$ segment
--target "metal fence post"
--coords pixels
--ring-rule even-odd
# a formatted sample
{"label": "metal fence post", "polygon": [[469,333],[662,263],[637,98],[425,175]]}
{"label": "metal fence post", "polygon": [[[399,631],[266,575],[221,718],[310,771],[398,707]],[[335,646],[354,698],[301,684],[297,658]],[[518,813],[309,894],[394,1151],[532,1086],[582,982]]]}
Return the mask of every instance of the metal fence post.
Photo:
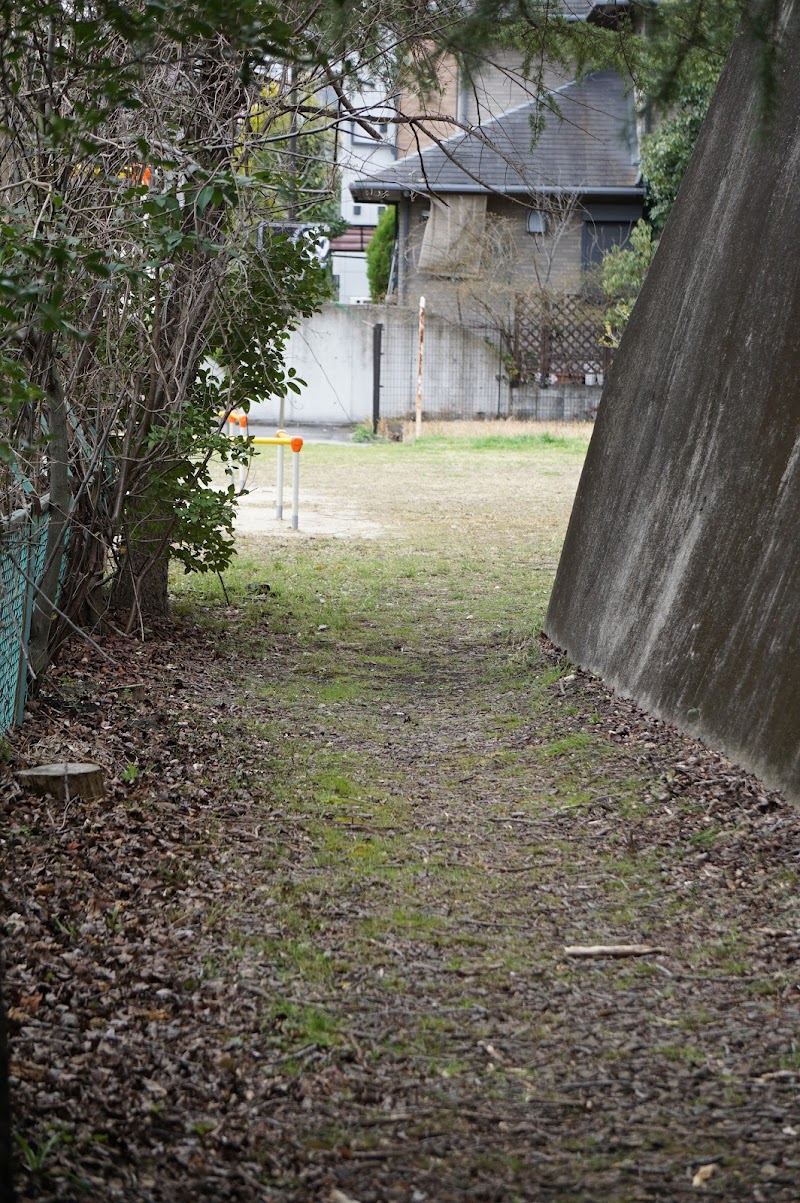
{"label": "metal fence post", "polygon": [[373,434],[377,434],[380,416],[381,363],[382,345],[383,323],[376,323],[373,328],[373,392],[372,425]]}
{"label": "metal fence post", "polygon": [[423,377],[424,371],[425,312],[425,297],[421,296],[419,300],[417,374],[415,413],[415,438],[420,439],[422,432]]}
{"label": "metal fence post", "polygon": [[[276,498],[275,519],[282,520],[283,514],[284,447],[281,443],[277,449],[276,490]],[[276,438],[287,438],[286,431],[282,429],[278,429]]]}
{"label": "metal fence post", "polygon": [[[292,450],[292,502],[291,525],[292,529],[297,530],[299,523],[299,485],[300,463],[300,450],[293,445]],[[292,440],[297,441],[302,447],[302,440]]]}

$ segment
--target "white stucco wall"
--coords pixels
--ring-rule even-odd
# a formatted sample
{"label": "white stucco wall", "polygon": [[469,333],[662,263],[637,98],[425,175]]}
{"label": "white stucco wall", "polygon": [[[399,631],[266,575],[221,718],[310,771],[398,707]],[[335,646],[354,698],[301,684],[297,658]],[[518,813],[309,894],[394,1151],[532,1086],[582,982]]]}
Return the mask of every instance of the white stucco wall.
{"label": "white stucco wall", "polygon": [[[372,307],[328,305],[292,333],[287,350],[287,363],[305,383],[300,396],[289,393],[286,400],[286,420],[298,423],[357,423],[372,416],[372,327],[376,318],[368,316]],[[271,423],[277,420],[278,404],[276,398],[251,405],[251,415],[254,419]]]}

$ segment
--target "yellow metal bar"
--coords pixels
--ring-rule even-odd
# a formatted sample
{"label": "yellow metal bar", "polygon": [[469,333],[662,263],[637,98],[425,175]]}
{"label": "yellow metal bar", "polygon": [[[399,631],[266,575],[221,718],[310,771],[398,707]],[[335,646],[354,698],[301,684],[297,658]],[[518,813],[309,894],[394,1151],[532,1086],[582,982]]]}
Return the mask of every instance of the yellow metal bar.
{"label": "yellow metal bar", "polygon": [[300,451],[303,445],[303,440],[298,437],[291,438],[265,437],[254,437],[249,441],[254,445],[266,445],[289,446],[296,452]]}

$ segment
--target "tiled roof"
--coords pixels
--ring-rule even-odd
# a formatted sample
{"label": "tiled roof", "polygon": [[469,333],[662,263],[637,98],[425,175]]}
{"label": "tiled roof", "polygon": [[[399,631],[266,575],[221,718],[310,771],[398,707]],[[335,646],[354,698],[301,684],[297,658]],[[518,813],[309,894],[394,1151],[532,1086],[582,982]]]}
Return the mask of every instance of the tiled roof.
{"label": "tiled roof", "polygon": [[589,18],[590,14],[597,12],[607,13],[617,11],[626,11],[629,7],[628,0],[560,0],[559,6],[563,11],[563,15],[568,19],[585,20]]}
{"label": "tiled roof", "polygon": [[635,123],[632,99],[625,96],[623,81],[613,70],[589,75],[580,83],[573,81],[550,94],[561,115],[544,108],[544,129],[532,149],[531,120],[541,108],[536,100],[520,105],[467,133],[458,133],[369,177],[361,177],[349,185],[355,200],[371,201],[397,198],[407,193],[489,192],[520,194],[563,190],[583,192],[643,191],[635,153]]}

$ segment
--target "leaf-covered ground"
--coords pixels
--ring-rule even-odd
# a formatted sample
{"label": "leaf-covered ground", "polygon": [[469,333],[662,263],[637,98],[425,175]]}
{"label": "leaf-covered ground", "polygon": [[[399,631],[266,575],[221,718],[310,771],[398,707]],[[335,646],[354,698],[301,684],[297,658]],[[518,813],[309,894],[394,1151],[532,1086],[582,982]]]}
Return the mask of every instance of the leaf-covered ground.
{"label": "leaf-covered ground", "polygon": [[[240,561],[224,582],[177,581],[176,620],[133,646],[109,634],[100,641],[111,663],[77,642],[66,652],[24,728],[8,743],[2,781],[6,986],[10,1014],[21,1199],[203,1203],[447,1203],[464,1200],[618,1203],[691,1197],[784,1202],[800,1197],[799,814],[729,762],[634,708],[568,664],[537,634],[583,453],[581,444],[487,444],[311,448],[303,453],[307,511],[360,515],[378,527],[378,538],[243,535]],[[98,760],[109,772],[105,801],[56,803],[21,790],[13,769],[60,758]],[[661,950],[640,959],[573,960],[566,945],[644,943]],[[119,686],[144,681],[141,702]]]}

